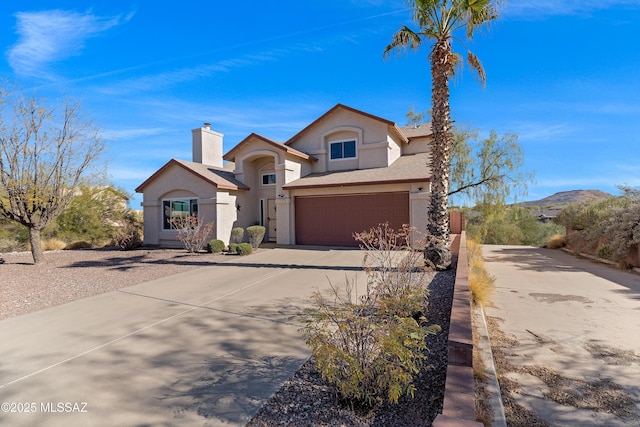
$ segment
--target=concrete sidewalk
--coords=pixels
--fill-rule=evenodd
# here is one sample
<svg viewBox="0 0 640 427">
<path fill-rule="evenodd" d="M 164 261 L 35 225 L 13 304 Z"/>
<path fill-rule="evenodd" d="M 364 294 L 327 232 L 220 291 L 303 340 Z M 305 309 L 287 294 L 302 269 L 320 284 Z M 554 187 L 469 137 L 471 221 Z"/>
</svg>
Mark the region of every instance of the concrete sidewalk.
<svg viewBox="0 0 640 427">
<path fill-rule="evenodd" d="M 518 340 L 502 350 L 515 369 L 505 376 L 520 383 L 520 390 L 514 397 L 517 403 L 553 426 L 640 426 L 640 276 L 574 257 L 561 251 L 519 246 L 498 246 L 484 245 L 483 249 L 487 271 L 496 277 L 496 290 L 492 307 L 485 308 L 486 315 L 497 320 L 500 328 L 508 338 Z M 542 371 L 535 367 L 548 368 L 562 398 L 575 403 L 562 405 L 547 398 L 551 388 L 536 373 Z M 599 402 L 618 409 L 610 413 L 589 409 Z"/>
<path fill-rule="evenodd" d="M 358 282 L 364 284 L 361 266 L 362 254 L 359 250 L 320 250 L 275 248 L 258 252 L 248 257 L 232 257 L 226 262 L 153 281 L 0 322 L 0 403 L 0 425 L 23 426 L 125 426 L 244 425 L 262 405 L 310 355 L 300 335 L 295 317 L 314 290 L 358 275 Z"/>
</svg>

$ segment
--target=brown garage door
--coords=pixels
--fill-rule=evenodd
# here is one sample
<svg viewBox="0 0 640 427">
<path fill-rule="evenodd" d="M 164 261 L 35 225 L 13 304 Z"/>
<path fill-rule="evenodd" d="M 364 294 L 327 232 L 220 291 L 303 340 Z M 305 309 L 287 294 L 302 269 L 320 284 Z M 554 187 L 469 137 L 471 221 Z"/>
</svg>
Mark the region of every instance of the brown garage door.
<svg viewBox="0 0 640 427">
<path fill-rule="evenodd" d="M 342 246 L 359 246 L 353 238 L 353 233 L 369 229 L 381 223 L 388 222 L 390 226 L 396 229 L 409 222 L 409 196 L 407 192 L 393 193 L 367 194 L 336 196 L 299 196 L 295 198 L 296 243 L 303 245 Z"/>
</svg>

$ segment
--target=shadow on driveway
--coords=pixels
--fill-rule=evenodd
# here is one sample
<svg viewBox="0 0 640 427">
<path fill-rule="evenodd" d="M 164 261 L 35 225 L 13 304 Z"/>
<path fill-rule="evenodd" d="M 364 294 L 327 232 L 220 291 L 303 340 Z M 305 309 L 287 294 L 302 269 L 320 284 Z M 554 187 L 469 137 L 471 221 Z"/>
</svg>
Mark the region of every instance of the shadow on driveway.
<svg viewBox="0 0 640 427">
<path fill-rule="evenodd" d="M 640 275 L 627 270 L 620 270 L 610 266 L 566 253 L 560 250 L 530 247 L 507 246 L 497 250 L 492 248 L 492 256 L 485 256 L 485 260 L 489 262 L 510 262 L 517 265 L 518 269 L 542 272 L 586 272 L 601 278 L 618 284 L 628 289 L 615 291 L 640 301 Z"/>
</svg>

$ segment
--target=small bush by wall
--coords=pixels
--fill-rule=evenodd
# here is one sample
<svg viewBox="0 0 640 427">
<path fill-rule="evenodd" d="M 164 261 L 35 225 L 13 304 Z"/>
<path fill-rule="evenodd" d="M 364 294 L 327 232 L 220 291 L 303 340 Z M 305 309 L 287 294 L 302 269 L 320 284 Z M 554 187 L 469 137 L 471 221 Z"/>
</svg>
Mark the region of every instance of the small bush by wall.
<svg viewBox="0 0 640 427">
<path fill-rule="evenodd" d="M 240 255 L 250 255 L 252 252 L 252 248 L 251 244 L 247 243 L 239 243 L 237 249 L 237 253 Z"/>
<path fill-rule="evenodd" d="M 246 231 L 249 236 L 249 243 L 251 244 L 252 248 L 257 249 L 262 242 L 264 238 L 266 231 L 265 227 L 257 225 L 247 227 Z"/>
<path fill-rule="evenodd" d="M 226 245 L 223 241 L 219 240 L 215 239 L 217 240 L 211 240 L 207 245 L 207 252 L 210 253 L 219 253 L 223 251 L 224 251 Z"/>
<path fill-rule="evenodd" d="M 235 243 L 237 244 L 242 242 L 244 238 L 245 230 L 241 227 L 237 227 L 232 229 L 230 239 L 230 243 Z"/>
</svg>

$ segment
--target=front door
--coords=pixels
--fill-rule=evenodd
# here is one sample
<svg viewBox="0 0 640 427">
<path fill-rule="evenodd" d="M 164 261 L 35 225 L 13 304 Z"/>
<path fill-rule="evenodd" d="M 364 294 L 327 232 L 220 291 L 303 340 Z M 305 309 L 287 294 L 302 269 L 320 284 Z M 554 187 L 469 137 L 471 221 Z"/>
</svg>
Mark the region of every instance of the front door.
<svg viewBox="0 0 640 427">
<path fill-rule="evenodd" d="M 276 234 L 277 230 L 276 225 L 277 224 L 276 217 L 276 206 L 275 199 L 267 199 L 267 220 L 268 240 L 275 242 L 276 240 Z"/>
</svg>

